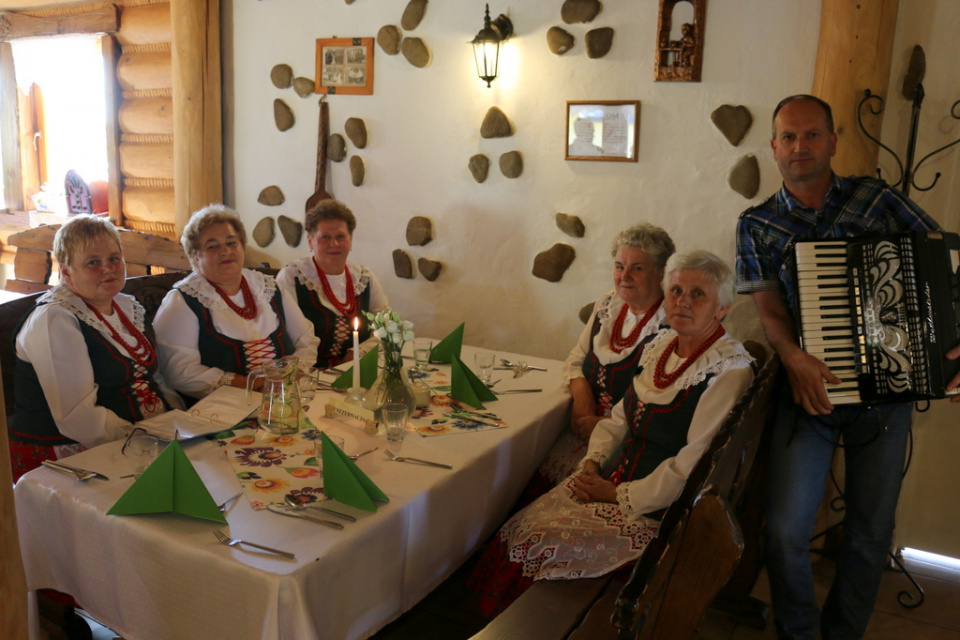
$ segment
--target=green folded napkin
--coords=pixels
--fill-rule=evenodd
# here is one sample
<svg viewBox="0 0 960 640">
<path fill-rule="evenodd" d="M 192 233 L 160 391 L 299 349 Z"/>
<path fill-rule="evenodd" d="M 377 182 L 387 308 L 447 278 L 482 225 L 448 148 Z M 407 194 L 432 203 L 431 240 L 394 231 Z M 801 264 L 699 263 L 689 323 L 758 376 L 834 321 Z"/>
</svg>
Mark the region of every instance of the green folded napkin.
<svg viewBox="0 0 960 640">
<path fill-rule="evenodd" d="M 451 363 L 451 396 L 455 399 L 478 409 L 483 409 L 482 401 L 497 401 L 497 396 L 458 357 L 454 357 Z"/>
<path fill-rule="evenodd" d="M 179 442 L 175 438 L 109 510 L 107 515 L 126 515 L 160 513 L 175 513 L 214 521 L 223 524 L 227 522 L 192 464 L 185 454 Z"/>
<path fill-rule="evenodd" d="M 373 385 L 377 378 L 378 370 L 378 354 L 379 346 L 376 345 L 360 359 L 360 386 L 368 390 Z M 331 385 L 335 389 L 348 389 L 352 387 L 353 381 L 353 365 L 348 370 L 336 379 Z"/>
<path fill-rule="evenodd" d="M 440 363 L 451 363 L 454 357 L 460 358 L 463 340 L 464 327 L 465 323 L 461 323 L 457 328 L 433 347 L 430 356 L 430 361 Z"/>
<path fill-rule="evenodd" d="M 351 506 L 370 511 L 377 511 L 375 501 L 389 501 L 388 497 L 357 466 L 342 450 L 333 443 L 325 433 L 321 432 L 324 493 L 329 497 Z"/>
</svg>

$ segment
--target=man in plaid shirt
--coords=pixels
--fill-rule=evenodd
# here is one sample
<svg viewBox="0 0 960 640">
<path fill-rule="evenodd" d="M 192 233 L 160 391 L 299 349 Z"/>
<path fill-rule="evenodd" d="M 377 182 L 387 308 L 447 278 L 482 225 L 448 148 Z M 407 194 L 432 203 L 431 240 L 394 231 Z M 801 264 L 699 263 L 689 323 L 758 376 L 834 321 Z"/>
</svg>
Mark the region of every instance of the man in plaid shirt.
<svg viewBox="0 0 960 640">
<path fill-rule="evenodd" d="M 774 110 L 771 146 L 784 182 L 780 190 L 761 204 L 742 212 L 737 226 L 737 292 L 752 295 L 768 340 L 780 357 L 790 385 L 783 392 L 771 442 L 766 531 L 768 570 L 779 638 L 816 640 L 818 631 L 818 610 L 808 549 L 836 447 L 843 447 L 846 462 L 844 535 L 834 580 L 819 620 L 823 640 L 862 638 L 872 612 L 893 534 L 911 415 L 911 404 L 832 406 L 824 385 L 841 382 L 821 360 L 801 350 L 794 327 L 797 301 L 791 274 L 792 245 L 799 240 L 868 236 L 941 227 L 912 201 L 880 180 L 869 178 L 842 178 L 834 174 L 830 164 L 838 143 L 829 104 L 811 95 L 798 95 L 785 98 Z M 960 358 L 960 345 L 949 352 L 948 357 Z M 960 375 L 948 387 L 960 385 Z"/>
</svg>

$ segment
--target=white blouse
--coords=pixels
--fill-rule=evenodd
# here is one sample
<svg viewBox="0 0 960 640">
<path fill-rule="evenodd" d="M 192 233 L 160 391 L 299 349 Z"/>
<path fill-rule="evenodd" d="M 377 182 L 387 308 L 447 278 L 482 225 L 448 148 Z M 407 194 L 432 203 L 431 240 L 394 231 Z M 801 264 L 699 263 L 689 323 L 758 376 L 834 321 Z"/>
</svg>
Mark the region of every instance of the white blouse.
<svg viewBox="0 0 960 640">
<path fill-rule="evenodd" d="M 154 320 L 162 369 L 172 387 L 192 397 L 202 398 L 217 388 L 225 371 L 202 364 L 199 348 L 200 327 L 198 318 L 188 306 L 180 290 L 174 287 L 164 298 Z M 260 340 L 272 334 L 279 327 L 279 319 L 269 304 L 277 287 L 276 281 L 271 277 L 256 271 L 243 269 L 243 273 L 254 296 L 258 312 L 254 319 L 244 319 L 230 308 L 213 287 L 203 276 L 195 272 L 175 285 L 196 296 L 202 305 L 209 310 L 214 329 L 221 334 L 235 340 L 250 342 Z M 315 361 L 320 340 L 314 335 L 313 324 L 306 319 L 293 298 L 281 292 L 286 328 L 295 348 L 294 355 L 309 366 Z M 239 291 L 230 299 L 238 306 L 243 306 L 243 292 Z"/>
<path fill-rule="evenodd" d="M 42 295 L 37 302 L 44 303 L 32 312 L 25 322 L 15 341 L 16 355 L 33 366 L 54 420 L 61 434 L 78 442 L 88 448 L 125 437 L 125 428 L 131 424 L 107 408 L 96 404 L 98 390 L 87 346 L 80 328 L 80 321 L 97 330 L 122 353 L 127 353 L 126 348 L 113 339 L 109 330 L 86 305 L 83 300 L 63 284 Z M 133 297 L 119 293 L 114 300 L 139 331 L 144 330 L 144 310 Z M 167 401 L 172 407 L 183 408 L 182 400 L 166 383 L 159 370 L 154 377 Z M 103 317 L 130 345 L 136 341 L 121 324 L 117 313 Z M 144 417 L 165 411 L 160 404 L 154 412 L 146 413 Z"/>
<path fill-rule="evenodd" d="M 599 317 L 601 325 L 599 332 L 593 339 L 593 350 L 600 364 L 607 365 L 621 361 L 630 356 L 638 344 L 648 336 L 656 333 L 665 321 L 665 313 L 662 304 L 641 331 L 637 339 L 632 345 L 617 353 L 610 349 L 610 336 L 617 318 L 626 303 L 616 293 L 614 289 L 596 301 L 593 311 L 576 344 L 565 361 L 562 369 L 563 383 L 567 386 L 572 379 L 583 377 L 582 365 L 590 349 L 591 333 L 595 319 Z M 632 313 L 628 307 L 621 332 L 628 335 L 644 317 L 645 312 L 638 315 Z"/>
<path fill-rule="evenodd" d="M 663 329 L 647 346 L 640 362 L 642 372 L 633 379 L 633 386 L 641 403 L 669 404 L 680 391 L 700 383 L 710 374 L 714 374 L 696 406 L 687 434 L 687 443 L 676 455 L 661 462 L 653 472 L 641 479 L 621 483 L 617 489 L 618 502 L 624 513 L 635 517 L 669 506 L 679 495 L 687 478 L 742 393 L 753 379 L 752 358 L 739 341 L 727 334 L 722 336 L 684 372 L 674 384 L 661 390 L 653 382 L 657 361 L 678 334 L 671 329 Z M 600 421 L 592 433 L 585 458 L 602 464 L 613 454 L 630 430 L 622 399 L 613 409 L 611 417 Z M 673 352 L 668 359 L 664 371 L 673 372 L 684 361 Z"/>
<path fill-rule="evenodd" d="M 341 314 L 325 296 L 312 256 L 307 256 L 287 264 L 277 275 L 277 281 L 285 296 L 296 300 L 295 284 L 298 281 L 317 294 L 319 299 L 324 306 L 338 315 Z M 378 280 L 369 268 L 348 261 L 347 266 L 353 279 L 355 296 L 359 296 L 370 288 L 369 311 L 373 313 L 386 309 L 389 305 L 387 298 Z M 334 295 L 340 301 L 346 301 L 346 272 L 336 275 L 327 275 L 327 280 Z"/>
</svg>

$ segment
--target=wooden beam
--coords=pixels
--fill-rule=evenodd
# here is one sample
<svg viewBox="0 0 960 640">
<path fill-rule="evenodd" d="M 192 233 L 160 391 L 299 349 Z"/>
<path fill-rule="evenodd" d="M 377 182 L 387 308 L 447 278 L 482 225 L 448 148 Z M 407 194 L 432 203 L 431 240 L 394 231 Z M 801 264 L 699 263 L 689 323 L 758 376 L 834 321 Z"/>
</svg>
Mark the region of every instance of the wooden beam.
<svg viewBox="0 0 960 640">
<path fill-rule="evenodd" d="M 18 96 L 12 48 L 8 42 L 0 42 L 0 138 L 2 142 L 3 192 L 6 207 L 12 210 L 23 210 L 24 204 L 20 165 L 19 128 L 19 115 Z"/>
<path fill-rule="evenodd" d="M 116 73 L 117 59 L 119 55 L 119 47 L 114 36 L 104 35 L 99 40 L 104 68 L 106 119 L 105 125 L 108 171 L 108 210 L 112 221 L 117 225 L 123 225 L 122 193 L 123 181 L 120 165 L 120 132 L 119 125 L 120 91 Z"/>
<path fill-rule="evenodd" d="M 887 94 L 899 0 L 875 0 L 871 2 L 852 2 L 848 0 L 822 0 L 819 44 L 812 93 L 830 103 L 833 110 L 835 127 L 839 137 L 838 151 L 832 163 L 835 172 L 840 175 L 875 175 L 879 149 L 858 129 L 856 107 L 866 89 L 885 98 Z M 870 127 L 872 136 L 879 137 L 883 114 L 869 117 L 864 124 Z"/>
<path fill-rule="evenodd" d="M 19 38 L 71 34 L 115 33 L 119 29 L 118 9 L 114 6 L 109 6 L 70 16 L 35 17 L 27 14 L 9 11 L 0 11 L 0 40 L 5 41 Z"/>
<path fill-rule="evenodd" d="M 173 38 L 172 49 L 174 119 L 175 217 L 176 230 L 180 231 L 194 211 L 212 202 L 221 202 L 223 196 L 219 5 L 219 0 L 172 0 L 170 5 Z"/>
</svg>

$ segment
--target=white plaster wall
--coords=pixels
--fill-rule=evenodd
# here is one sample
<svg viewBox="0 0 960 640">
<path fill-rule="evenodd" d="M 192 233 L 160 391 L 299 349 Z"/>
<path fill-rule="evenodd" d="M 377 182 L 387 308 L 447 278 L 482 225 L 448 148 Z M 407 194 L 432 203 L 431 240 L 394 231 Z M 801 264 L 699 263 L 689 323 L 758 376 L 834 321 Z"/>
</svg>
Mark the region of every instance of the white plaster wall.
<svg viewBox="0 0 960 640">
<path fill-rule="evenodd" d="M 611 287 L 610 240 L 619 229 L 644 219 L 667 228 L 681 248 L 707 247 L 733 262 L 735 217 L 751 203 L 727 187 L 727 174 L 742 154 L 757 154 L 762 165 L 761 197 L 774 191 L 780 182 L 768 148 L 771 109 L 782 96 L 810 90 L 820 21 L 816 3 L 783 3 L 774 12 L 765 0 L 736 0 L 708 9 L 702 83 L 659 83 L 652 81 L 658 2 L 607 0 L 593 24 L 565 26 L 577 39 L 576 47 L 562 57 L 548 52 L 545 31 L 560 22 L 560 2 L 504 2 L 490 6 L 492 14 L 508 13 L 517 33 L 507 44 L 501 75 L 489 89 L 475 77 L 469 42 L 482 25 L 483 2 L 430 2 L 424 22 L 410 34 L 424 39 L 434 54 L 431 66 L 420 70 L 376 47 L 374 96 L 329 96 L 332 132 L 341 132 L 348 116 L 364 118 L 369 132 L 368 148 L 359 151 L 368 169 L 363 187 L 352 187 L 347 163 L 332 164 L 328 191 L 351 206 L 359 220 L 353 256 L 377 272 L 393 304 L 424 335 L 441 336 L 466 320 L 466 341 L 488 347 L 563 359 L 582 328 L 576 311 Z M 228 196 L 251 228 L 264 215 L 300 217 L 314 185 L 318 100 L 273 87 L 268 74 L 275 63 L 290 63 L 296 74 L 314 78 L 314 42 L 317 37 L 374 36 L 383 24 L 398 24 L 407 0 L 344 2 L 304 0 L 225 2 Z M 641 100 L 639 163 L 564 161 L 565 100 Z M 754 114 L 755 124 L 739 147 L 732 147 L 710 121 L 710 112 L 724 103 L 746 105 Z M 573 245 L 578 257 L 559 283 L 549 283 L 531 276 L 534 256 L 559 241 Z M 445 263 L 438 281 L 397 279 L 390 254 L 396 248 Z M 479 137 L 481 120 L 492 105 L 499 106 L 515 124 L 515 136 L 488 141 Z M 582 39 L 589 28 L 612 26 L 617 31 L 611 53 L 599 61 L 587 58 Z M 404 231 L 413 215 L 427 216 L 434 222 L 436 239 L 425 247 L 406 247 Z M 500 153 L 517 149 L 524 155 L 525 173 L 515 181 L 503 177 L 496 166 Z M 580 215 L 588 229 L 583 239 L 569 238 L 555 227 L 556 212 Z M 297 124 L 285 133 L 274 128 L 273 98 L 283 98 L 296 112 Z M 307 251 L 306 242 L 292 250 L 279 238 L 263 251 L 276 266 Z M 469 157 L 481 151 L 493 161 L 487 182 L 477 185 L 466 167 Z M 271 183 L 281 187 L 288 201 L 279 208 L 256 203 L 260 190 Z"/>
</svg>

